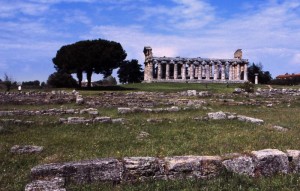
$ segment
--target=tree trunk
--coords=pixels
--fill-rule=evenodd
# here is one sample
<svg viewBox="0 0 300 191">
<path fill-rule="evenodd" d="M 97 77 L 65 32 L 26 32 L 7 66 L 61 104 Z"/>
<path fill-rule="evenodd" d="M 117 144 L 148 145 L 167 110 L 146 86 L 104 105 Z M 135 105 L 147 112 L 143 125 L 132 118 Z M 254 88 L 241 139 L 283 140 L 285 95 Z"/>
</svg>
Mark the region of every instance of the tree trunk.
<svg viewBox="0 0 300 191">
<path fill-rule="evenodd" d="M 87 80 L 88 82 L 87 87 L 91 88 L 89 87 L 91 87 L 91 83 L 92 71 L 88 71 L 87 73 L 86 71 Z"/>
<path fill-rule="evenodd" d="M 82 71 L 77 71 L 78 84 L 80 88 L 82 84 Z"/>
</svg>

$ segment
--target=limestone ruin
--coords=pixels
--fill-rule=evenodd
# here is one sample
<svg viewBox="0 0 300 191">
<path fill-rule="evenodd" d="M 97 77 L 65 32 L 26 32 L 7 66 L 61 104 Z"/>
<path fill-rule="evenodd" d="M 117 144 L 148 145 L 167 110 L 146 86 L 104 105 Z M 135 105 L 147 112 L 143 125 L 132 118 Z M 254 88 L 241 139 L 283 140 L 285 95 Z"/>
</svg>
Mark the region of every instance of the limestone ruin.
<svg viewBox="0 0 300 191">
<path fill-rule="evenodd" d="M 73 162 L 39 165 L 31 169 L 31 176 L 32 182 L 26 185 L 25 191 L 48 190 L 44 188 L 50 188 L 53 190 L 65 190 L 65 186 L 69 184 L 82 184 L 108 182 L 116 183 L 131 182 L 150 180 L 175 180 L 188 178 L 197 179 L 204 179 L 217 177 L 225 170 L 230 171 L 234 173 L 251 177 L 272 176 L 278 174 L 299 173 L 300 165 L 299 160 L 300 150 L 288 150 L 285 152 L 275 149 L 266 149 L 244 154 L 228 154 L 234 157 L 214 156 L 177 156 L 160 158 L 154 157 L 126 157 L 121 159 L 111 158 L 105 158 Z"/>
<path fill-rule="evenodd" d="M 228 82 L 233 83 L 241 83 L 248 80 L 247 76 L 248 60 L 246 59 L 242 59 L 242 50 L 238 49 L 234 54 L 234 59 L 225 59 L 203 58 L 200 57 L 196 58 L 167 57 L 154 57 L 152 51 L 152 47 L 144 47 L 145 63 L 144 78 L 144 82 L 178 82 L 209 83 L 224 83 Z"/>
</svg>

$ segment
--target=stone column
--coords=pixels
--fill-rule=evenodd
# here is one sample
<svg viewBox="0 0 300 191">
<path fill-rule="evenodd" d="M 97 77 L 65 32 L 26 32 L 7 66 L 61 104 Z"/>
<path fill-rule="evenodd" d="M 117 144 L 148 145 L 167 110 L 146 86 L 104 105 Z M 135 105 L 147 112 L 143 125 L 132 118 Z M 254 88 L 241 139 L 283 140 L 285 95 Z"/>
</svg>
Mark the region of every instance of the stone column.
<svg viewBox="0 0 300 191">
<path fill-rule="evenodd" d="M 210 68 L 208 62 L 205 66 L 206 70 L 206 80 L 209 80 L 210 78 Z"/>
<path fill-rule="evenodd" d="M 183 63 L 182 65 L 181 72 L 182 80 L 186 80 L 186 63 Z"/>
<path fill-rule="evenodd" d="M 198 77 L 198 80 L 202 80 L 202 66 L 199 62 L 199 64 L 198 75 L 197 73 Z"/>
<path fill-rule="evenodd" d="M 197 78 L 198 78 L 199 66 L 200 65 L 193 65 L 195 66 L 194 77 Z M 194 62 L 194 64 L 195 64 L 195 63 Z"/>
<path fill-rule="evenodd" d="M 255 73 L 255 84 L 258 84 L 258 73 Z"/>
<path fill-rule="evenodd" d="M 162 76 L 162 63 L 160 62 L 158 62 L 157 69 L 157 80 L 161 80 Z"/>
<path fill-rule="evenodd" d="M 154 68 L 154 64 L 151 60 L 148 64 L 149 65 L 148 68 L 148 80 L 151 81 L 153 80 Z"/>
<path fill-rule="evenodd" d="M 237 80 L 241 80 L 240 76 L 242 75 L 240 75 L 241 71 L 241 67 L 239 63 L 237 66 Z"/>
<path fill-rule="evenodd" d="M 168 63 L 166 63 L 166 80 L 169 80 L 170 78 L 170 64 Z"/>
<path fill-rule="evenodd" d="M 190 78 L 190 79 L 194 79 L 194 67 L 193 63 L 190 62 L 189 70 Z"/>
<path fill-rule="evenodd" d="M 234 62 L 233 65 L 233 70 L 232 73 L 233 71 L 232 77 L 233 75 L 233 80 L 236 80 L 237 79 L 236 72 L 236 62 Z"/>
<path fill-rule="evenodd" d="M 225 64 L 222 64 L 221 67 L 221 80 L 225 80 Z"/>
<path fill-rule="evenodd" d="M 149 67 L 147 62 L 145 62 L 144 65 L 144 81 L 148 81 L 148 77 L 149 71 L 148 73 L 149 68 L 148 70 Z"/>
<path fill-rule="evenodd" d="M 218 64 L 217 63 L 213 63 L 214 67 L 214 73 L 213 71 L 214 75 L 214 80 L 217 80 L 218 76 Z"/>
<path fill-rule="evenodd" d="M 229 76 L 229 80 L 232 80 L 232 63 L 229 63 L 229 74 L 228 72 Z"/>
<path fill-rule="evenodd" d="M 247 63 L 245 63 L 244 66 L 244 81 L 248 81 L 248 71 L 247 67 L 248 67 Z"/>
<path fill-rule="evenodd" d="M 174 79 L 178 79 L 178 67 L 177 63 L 174 63 Z"/>
</svg>

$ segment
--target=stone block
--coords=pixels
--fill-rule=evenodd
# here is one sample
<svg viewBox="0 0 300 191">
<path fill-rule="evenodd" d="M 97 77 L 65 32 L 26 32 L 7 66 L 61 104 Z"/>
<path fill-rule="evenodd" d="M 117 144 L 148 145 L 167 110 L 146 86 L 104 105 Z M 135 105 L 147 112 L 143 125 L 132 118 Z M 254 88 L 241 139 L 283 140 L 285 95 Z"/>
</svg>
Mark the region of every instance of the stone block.
<svg viewBox="0 0 300 191">
<path fill-rule="evenodd" d="M 65 163 L 61 164 L 54 164 L 40 165 L 35 167 L 31 169 L 31 176 L 33 180 L 40 180 L 58 177 L 64 177 L 68 183 L 83 184 L 88 183 L 109 182 L 113 182 L 117 183 L 121 181 L 121 177 L 123 170 L 123 166 L 121 162 L 116 159 L 112 158 L 105 158 L 103 159 L 98 159 L 85 161 Z"/>
<path fill-rule="evenodd" d="M 110 182 L 119 183 L 121 180 L 121 178 L 123 170 L 123 166 L 121 162 L 120 162 L 116 159 L 110 158 L 106 158 L 108 159 L 98 159 L 86 161 L 84 161 L 72 163 L 67 164 L 65 170 L 67 172 L 71 172 L 69 176 L 69 178 L 70 182 L 78 184 L 93 183 L 106 182 Z"/>
<path fill-rule="evenodd" d="M 92 115 L 98 115 L 99 113 L 97 109 L 93 108 L 87 108 L 89 109 L 84 109 L 80 110 L 80 114 L 85 114 L 86 113 Z"/>
<path fill-rule="evenodd" d="M 288 131 L 288 129 L 280 126 L 275 126 L 277 125 L 271 127 L 271 128 L 278 131 L 282 131 L 283 132 Z"/>
<path fill-rule="evenodd" d="M 72 124 L 78 124 L 89 123 L 92 121 L 88 119 L 86 119 L 83 117 L 68 117 L 67 119 L 67 123 Z"/>
<path fill-rule="evenodd" d="M 261 119 L 259 119 L 245 116 L 241 115 L 237 115 L 237 119 L 240 121 L 248 122 L 253 123 L 259 125 L 263 124 L 265 122 Z"/>
<path fill-rule="evenodd" d="M 169 112 L 178 112 L 180 110 L 179 107 L 175 106 L 173 106 L 170 108 L 165 109 Z"/>
<path fill-rule="evenodd" d="M 196 96 L 197 95 L 197 91 L 195 90 L 187 90 L 187 96 Z"/>
<path fill-rule="evenodd" d="M 276 149 L 263 149 L 265 150 L 253 151 L 250 153 L 253 155 L 253 159 L 256 165 L 255 166 L 255 176 L 272 176 L 272 175 L 280 173 L 280 174 L 284 174 L 288 173 L 289 167 L 287 154 L 283 152 Z"/>
<path fill-rule="evenodd" d="M 221 158 L 218 156 L 176 156 L 174 157 L 167 157 L 163 160 L 165 160 L 166 169 L 166 173 L 169 179 L 194 178 L 201 179 L 205 178 L 209 178 L 217 176 L 219 174 L 222 167 L 221 162 Z"/>
<path fill-rule="evenodd" d="M 132 112 L 131 108 L 126 108 L 122 107 L 124 108 L 118 108 L 118 112 L 119 114 L 123 114 L 132 113 Z"/>
<path fill-rule="evenodd" d="M 227 117 L 226 113 L 225 113 L 221 111 L 217 112 L 212 112 L 207 114 L 209 119 L 217 120 L 226 119 L 227 119 Z"/>
<path fill-rule="evenodd" d="M 117 119 L 112 119 L 112 123 L 125 123 L 126 120 L 123 118 L 115 118 Z"/>
<path fill-rule="evenodd" d="M 207 91 L 201 91 L 197 94 L 201 97 L 206 97 L 212 95 Z"/>
<path fill-rule="evenodd" d="M 29 145 L 14 145 L 10 150 L 11 153 L 20 154 L 24 154 L 39 153 L 43 151 L 43 147 L 39 146 Z"/>
<path fill-rule="evenodd" d="M 124 169 L 123 180 L 126 181 L 143 181 L 149 179 L 163 179 L 165 178 L 163 162 L 159 159 L 154 157 L 125 157 L 123 160 L 124 165 Z"/>
<path fill-rule="evenodd" d="M 240 88 L 235 88 L 233 92 L 234 93 L 238 94 L 242 93 L 242 89 Z"/>
<path fill-rule="evenodd" d="M 76 98 L 76 104 L 80 104 L 78 105 L 84 104 L 84 100 L 81 95 L 77 95 Z"/>
<path fill-rule="evenodd" d="M 92 121 L 95 123 L 111 123 L 112 121 L 113 120 L 109 117 L 97 117 Z"/>
<path fill-rule="evenodd" d="M 287 152 L 286 152 L 288 157 L 289 163 L 289 167 L 290 167 L 289 171 L 293 173 L 299 173 L 300 171 L 300 150 L 287 150 Z"/>
<path fill-rule="evenodd" d="M 247 156 L 240 156 L 238 157 L 226 160 L 225 159 L 222 163 L 228 171 L 234 172 L 234 173 L 242 175 L 246 175 L 249 176 L 254 177 L 255 164 L 252 158 L 253 157 Z"/>
<path fill-rule="evenodd" d="M 65 179 L 60 177 L 58 177 L 48 180 L 37 180 L 30 183 L 26 185 L 25 190 L 26 191 L 66 191 L 65 186 Z"/>
</svg>

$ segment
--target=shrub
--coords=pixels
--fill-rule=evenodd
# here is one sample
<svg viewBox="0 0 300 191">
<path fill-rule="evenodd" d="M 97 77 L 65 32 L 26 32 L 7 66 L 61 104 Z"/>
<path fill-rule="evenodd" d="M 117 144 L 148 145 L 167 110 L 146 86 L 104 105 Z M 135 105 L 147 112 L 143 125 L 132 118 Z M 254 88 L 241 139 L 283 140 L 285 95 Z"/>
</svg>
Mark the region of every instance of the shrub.
<svg viewBox="0 0 300 191">
<path fill-rule="evenodd" d="M 254 84 L 251 84 L 253 83 L 246 81 L 248 82 L 244 82 L 242 85 L 238 86 L 246 92 L 251 93 L 255 92 L 254 91 Z"/>
</svg>

